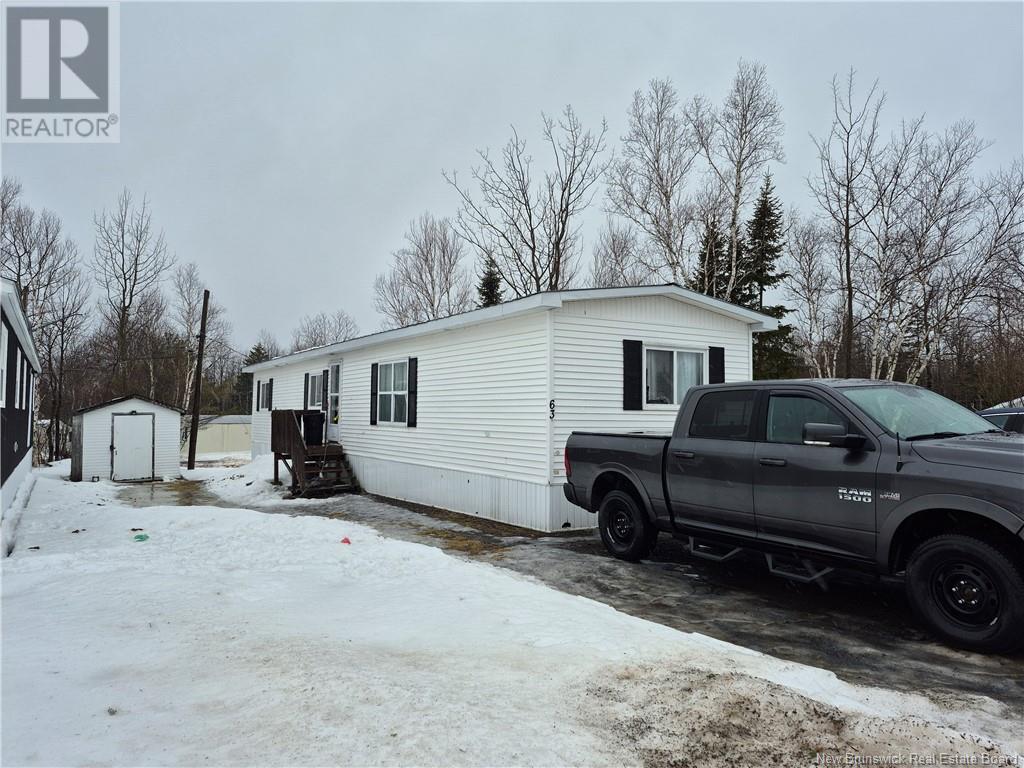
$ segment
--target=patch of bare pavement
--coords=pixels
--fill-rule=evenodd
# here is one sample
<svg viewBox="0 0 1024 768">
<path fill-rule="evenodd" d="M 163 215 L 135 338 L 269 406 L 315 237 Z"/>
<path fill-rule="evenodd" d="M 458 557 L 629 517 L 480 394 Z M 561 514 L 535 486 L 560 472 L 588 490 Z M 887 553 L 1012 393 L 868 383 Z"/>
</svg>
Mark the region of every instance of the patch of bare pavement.
<svg viewBox="0 0 1024 768">
<path fill-rule="evenodd" d="M 681 543 L 662 535 L 651 559 L 635 565 L 609 557 L 594 530 L 544 535 L 469 516 L 363 495 L 342 495 L 299 506 L 286 504 L 260 507 L 262 512 L 295 515 L 315 514 L 365 523 L 388 537 L 427 544 L 528 575 L 556 589 L 602 602 L 623 612 L 687 632 L 696 632 L 788 660 L 831 670 L 848 682 L 926 695 L 939 705 L 966 707 L 971 697 L 985 696 L 1005 706 L 1001 718 L 1024 725 L 1024 656 L 988 656 L 952 649 L 937 642 L 916 625 L 900 589 L 854 575 L 831 579 L 827 593 L 814 585 L 798 585 L 767 574 L 763 561 L 752 557 L 718 564 L 689 558 Z M 121 498 L 136 505 L 175 504 L 231 505 L 216 498 L 198 482 L 178 481 L 148 486 L 129 486 Z M 685 677 L 684 670 L 639 670 L 637 674 L 650 676 L 656 693 L 659 674 L 670 687 Z M 640 750 L 655 749 L 637 742 Z"/>
</svg>

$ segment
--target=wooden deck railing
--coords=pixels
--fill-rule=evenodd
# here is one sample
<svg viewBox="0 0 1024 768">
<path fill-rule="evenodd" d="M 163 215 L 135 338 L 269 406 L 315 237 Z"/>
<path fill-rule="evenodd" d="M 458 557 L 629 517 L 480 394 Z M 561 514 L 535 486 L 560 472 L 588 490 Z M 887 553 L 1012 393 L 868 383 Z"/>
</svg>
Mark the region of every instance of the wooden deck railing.
<svg viewBox="0 0 1024 768">
<path fill-rule="evenodd" d="M 304 415 L 321 413 L 314 410 L 293 410 L 286 409 L 271 411 L 271 449 L 274 455 L 274 484 L 280 484 L 278 462 L 284 463 L 291 475 L 293 493 L 304 495 L 315 492 L 334 492 L 357 489 L 357 485 L 341 445 L 337 443 L 330 443 L 325 439 L 318 445 L 308 445 L 303 434 L 302 423 Z"/>
</svg>

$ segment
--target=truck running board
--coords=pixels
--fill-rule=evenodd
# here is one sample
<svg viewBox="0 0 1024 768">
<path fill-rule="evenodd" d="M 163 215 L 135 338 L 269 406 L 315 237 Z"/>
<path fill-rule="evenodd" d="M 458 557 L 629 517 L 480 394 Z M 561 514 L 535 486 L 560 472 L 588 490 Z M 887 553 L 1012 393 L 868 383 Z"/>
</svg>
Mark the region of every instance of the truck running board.
<svg viewBox="0 0 1024 768">
<path fill-rule="evenodd" d="M 731 549 L 723 545 L 698 540 L 693 536 L 688 536 L 688 547 L 691 555 L 716 562 L 725 562 L 735 557 L 743 551 L 743 547 L 735 547 Z"/>
<path fill-rule="evenodd" d="M 824 578 L 835 570 L 831 567 L 817 567 L 807 558 L 795 559 L 789 562 L 777 563 L 772 553 L 765 553 L 768 569 L 771 574 L 783 577 L 801 583 L 816 583 L 822 590 L 827 591 L 827 584 Z"/>
</svg>

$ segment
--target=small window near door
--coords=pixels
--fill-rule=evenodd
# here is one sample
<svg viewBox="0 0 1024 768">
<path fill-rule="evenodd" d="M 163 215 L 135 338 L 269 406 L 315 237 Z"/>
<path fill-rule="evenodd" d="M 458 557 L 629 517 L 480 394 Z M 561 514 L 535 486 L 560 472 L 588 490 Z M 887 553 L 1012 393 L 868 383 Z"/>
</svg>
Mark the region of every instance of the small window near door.
<svg viewBox="0 0 1024 768">
<path fill-rule="evenodd" d="M 321 408 L 323 404 L 323 371 L 309 374 L 308 408 L 313 409 Z"/>
<path fill-rule="evenodd" d="M 767 442 L 790 444 L 803 444 L 803 426 L 808 423 L 835 424 L 847 429 L 847 420 L 829 405 L 815 398 L 798 395 L 774 395 L 770 397 L 767 417 L 766 438 Z"/>
<path fill-rule="evenodd" d="M 341 368 L 340 364 L 334 364 L 330 368 L 329 407 L 329 424 L 336 425 L 340 423 L 340 374 Z"/>
<path fill-rule="evenodd" d="M 756 392 L 752 390 L 735 390 L 737 391 L 709 392 L 702 395 L 695 409 L 691 421 L 689 432 L 689 437 L 712 439 L 741 440 L 751 440 L 751 430 Z"/>
<path fill-rule="evenodd" d="M 7 374 L 8 331 L 6 326 L 0 324 L 0 407 L 6 406 Z"/>
<path fill-rule="evenodd" d="M 385 423 L 406 423 L 407 419 L 408 399 L 408 365 L 407 361 L 390 363 L 380 363 L 378 370 L 378 421 Z"/>
<path fill-rule="evenodd" d="M 271 406 L 271 388 L 268 382 L 265 381 L 261 383 L 259 396 L 260 400 L 260 410 L 270 410 Z"/>
<path fill-rule="evenodd" d="M 704 353 L 678 350 L 650 349 L 646 349 L 646 403 L 653 404 L 680 405 L 688 389 L 703 383 L 704 361 Z"/>
</svg>

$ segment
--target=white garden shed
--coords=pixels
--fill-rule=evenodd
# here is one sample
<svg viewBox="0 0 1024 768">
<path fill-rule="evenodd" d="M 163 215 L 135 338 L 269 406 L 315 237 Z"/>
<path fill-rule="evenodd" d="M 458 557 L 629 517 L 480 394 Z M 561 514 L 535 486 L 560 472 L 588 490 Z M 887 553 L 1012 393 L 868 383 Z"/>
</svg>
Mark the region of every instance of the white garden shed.
<svg viewBox="0 0 1024 768">
<path fill-rule="evenodd" d="M 75 481 L 106 479 L 117 481 L 147 481 L 180 476 L 180 442 L 181 410 L 140 396 L 127 396 L 80 409 L 73 417 L 71 479 Z"/>
<path fill-rule="evenodd" d="M 670 284 L 658 286 L 571 290 L 542 293 L 450 317 L 290 354 L 244 368 L 253 375 L 252 456 L 272 453 L 271 411 L 323 410 L 326 418 L 326 440 L 340 443 L 360 486 L 369 492 L 546 531 L 595 525 L 595 516 L 569 504 L 563 496 L 565 442 L 571 430 L 671 431 L 679 403 L 690 385 L 751 380 L 753 333 L 777 329 L 777 319 Z"/>
</svg>

